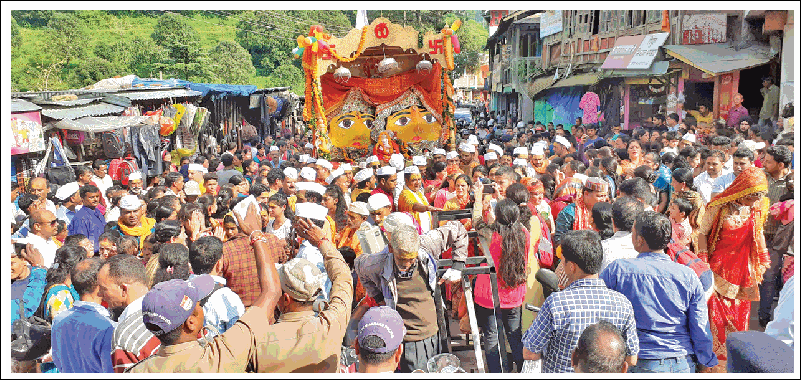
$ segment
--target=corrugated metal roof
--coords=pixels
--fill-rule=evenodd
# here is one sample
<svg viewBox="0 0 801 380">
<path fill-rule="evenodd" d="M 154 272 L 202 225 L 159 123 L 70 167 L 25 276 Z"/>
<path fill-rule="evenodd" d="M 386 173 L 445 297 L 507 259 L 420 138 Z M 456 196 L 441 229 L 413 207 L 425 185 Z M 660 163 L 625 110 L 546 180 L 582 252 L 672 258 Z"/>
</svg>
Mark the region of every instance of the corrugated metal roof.
<svg viewBox="0 0 801 380">
<path fill-rule="evenodd" d="M 42 107 L 28 101 L 20 99 L 11 99 L 11 105 L 10 109 L 12 113 L 19 112 L 28 112 L 37 111 L 42 109 Z"/>
<path fill-rule="evenodd" d="M 551 87 L 559 87 L 582 86 L 586 86 L 591 85 L 597 83 L 600 77 L 599 73 L 594 73 L 590 73 L 578 74 L 561 80 L 552 85 Z"/>
<path fill-rule="evenodd" d="M 115 95 L 126 97 L 132 100 L 139 100 L 162 99 L 181 97 L 192 97 L 201 96 L 202 92 L 185 89 L 174 89 L 172 90 L 143 91 L 120 92 Z"/>
<path fill-rule="evenodd" d="M 67 107 L 72 107 L 81 105 L 85 105 L 96 101 L 102 98 L 98 97 L 90 97 L 88 98 L 82 98 L 74 100 L 66 101 L 42 100 L 37 99 L 33 99 L 37 104 L 44 105 L 53 105 Z"/>
<path fill-rule="evenodd" d="M 540 22 L 541 15 L 542 14 L 538 13 L 537 14 L 531 15 L 519 20 L 513 22 L 513 24 L 539 24 Z"/>
<path fill-rule="evenodd" d="M 757 66 L 767 63 L 776 55 L 771 53 L 770 45 L 752 45 L 744 49 L 737 50 L 725 43 L 719 44 L 689 45 L 665 45 L 663 47 L 669 55 L 674 57 L 709 74 L 716 75 Z"/>
<path fill-rule="evenodd" d="M 553 75 L 549 75 L 544 77 L 538 78 L 523 85 L 523 92 L 527 94 L 530 98 L 534 98 L 538 93 L 550 87 L 555 81 Z"/>
<path fill-rule="evenodd" d="M 71 120 L 87 116 L 98 116 L 114 114 L 123 112 L 125 108 L 118 106 L 102 102 L 79 107 L 65 108 L 42 108 L 42 115 L 53 119 L 60 120 L 68 119 Z"/>
</svg>

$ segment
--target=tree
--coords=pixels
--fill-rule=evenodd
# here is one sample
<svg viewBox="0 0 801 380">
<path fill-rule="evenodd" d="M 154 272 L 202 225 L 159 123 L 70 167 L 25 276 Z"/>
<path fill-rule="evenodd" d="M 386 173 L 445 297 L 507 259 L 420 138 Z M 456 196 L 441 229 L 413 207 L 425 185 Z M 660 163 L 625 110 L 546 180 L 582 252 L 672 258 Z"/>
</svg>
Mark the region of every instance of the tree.
<svg viewBox="0 0 801 380">
<path fill-rule="evenodd" d="M 247 84 L 252 83 L 252 79 L 255 75 L 256 71 L 251 61 L 251 55 L 242 47 L 237 43 L 233 41 L 224 40 L 219 42 L 216 46 L 209 51 L 208 56 L 211 67 L 212 78 L 214 82 L 237 84 Z"/>
<path fill-rule="evenodd" d="M 47 26 L 51 18 L 56 12 L 52 10 L 12 10 L 11 13 L 12 17 L 19 21 L 22 26 L 35 28 L 39 28 Z"/>
<path fill-rule="evenodd" d="M 15 18 L 11 16 L 11 39 L 12 55 L 22 44 L 22 38 L 20 32 L 20 27 Z"/>
<path fill-rule="evenodd" d="M 460 54 L 454 55 L 455 68 L 453 72 L 453 79 L 460 77 L 465 71 L 469 72 L 473 72 L 479 68 L 481 61 L 481 54 L 484 53 L 484 47 L 489 36 L 488 31 L 483 25 L 472 19 L 466 19 L 462 18 L 463 24 L 457 32 L 461 50 Z M 449 26 L 460 16 L 455 14 L 448 14 L 445 19 Z"/>
<path fill-rule="evenodd" d="M 290 87 L 290 91 L 291 91 L 297 94 L 305 94 L 305 78 L 304 73 L 301 69 L 291 62 L 286 62 L 276 67 L 267 78 L 266 85 L 268 87 Z"/>
<path fill-rule="evenodd" d="M 151 37 L 156 44 L 166 49 L 170 60 L 157 65 L 162 70 L 181 77 L 186 80 L 198 79 L 202 80 L 208 78 L 209 74 L 208 68 L 204 65 L 206 58 L 201 48 L 200 41 L 197 31 L 189 25 L 181 15 L 170 13 L 164 13 L 158 20 Z"/>
<path fill-rule="evenodd" d="M 69 65 L 72 61 L 84 58 L 87 54 L 89 37 L 88 33 L 82 20 L 71 14 L 67 13 L 58 12 L 53 14 L 48 23 L 49 32 L 48 46 L 49 54 L 54 54 L 57 58 L 64 59 L 65 65 Z"/>
<path fill-rule="evenodd" d="M 237 42 L 251 54 L 253 63 L 260 75 L 269 75 L 272 70 L 292 59 L 291 50 L 297 46 L 296 39 L 298 35 L 308 35 L 310 26 L 315 25 L 323 25 L 327 33 L 341 37 L 345 35 L 353 26 L 343 11 L 333 10 L 271 10 L 269 11 L 249 11 L 238 14 L 235 18 L 239 19 L 237 37 Z"/>
</svg>

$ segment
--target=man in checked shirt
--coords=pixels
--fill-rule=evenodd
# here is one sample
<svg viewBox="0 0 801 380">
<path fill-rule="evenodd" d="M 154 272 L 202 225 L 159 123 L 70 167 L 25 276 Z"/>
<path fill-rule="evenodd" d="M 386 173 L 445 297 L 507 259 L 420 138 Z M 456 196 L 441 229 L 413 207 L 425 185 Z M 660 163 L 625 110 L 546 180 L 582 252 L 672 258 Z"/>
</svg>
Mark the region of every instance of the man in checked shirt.
<svg viewBox="0 0 801 380">
<path fill-rule="evenodd" d="M 609 290 L 598 276 L 603 257 L 600 238 L 597 232 L 589 230 L 567 231 L 561 241 L 562 251 L 565 262 L 564 268 L 570 282 L 563 291 L 554 293 L 547 298 L 536 318 L 523 337 L 524 348 L 523 353 L 525 360 L 542 360 L 542 373 L 574 372 L 572 365 L 571 356 L 585 328 L 602 320 L 610 322 L 621 332 L 626 344 L 626 361 L 631 367 L 636 363 L 639 345 L 633 309 L 629 300 L 619 292 Z"/>
</svg>

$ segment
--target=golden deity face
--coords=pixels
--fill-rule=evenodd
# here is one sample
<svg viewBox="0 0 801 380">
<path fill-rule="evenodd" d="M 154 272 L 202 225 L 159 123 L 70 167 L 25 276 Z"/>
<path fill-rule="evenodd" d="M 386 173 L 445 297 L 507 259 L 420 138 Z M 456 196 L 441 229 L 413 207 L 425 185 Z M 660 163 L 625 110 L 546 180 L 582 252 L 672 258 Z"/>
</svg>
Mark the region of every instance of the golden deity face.
<svg viewBox="0 0 801 380">
<path fill-rule="evenodd" d="M 442 128 L 441 124 L 431 112 L 423 108 L 415 106 L 399 111 L 389 116 L 386 123 L 386 129 L 395 133 L 396 137 L 402 141 L 412 144 L 424 141 L 434 141 L 438 139 Z"/>
<path fill-rule="evenodd" d="M 353 111 L 336 116 L 329 123 L 329 135 L 332 145 L 339 148 L 352 148 L 365 149 L 369 147 L 370 143 L 370 133 L 372 125 L 374 121 L 374 116 L 357 111 Z"/>
</svg>

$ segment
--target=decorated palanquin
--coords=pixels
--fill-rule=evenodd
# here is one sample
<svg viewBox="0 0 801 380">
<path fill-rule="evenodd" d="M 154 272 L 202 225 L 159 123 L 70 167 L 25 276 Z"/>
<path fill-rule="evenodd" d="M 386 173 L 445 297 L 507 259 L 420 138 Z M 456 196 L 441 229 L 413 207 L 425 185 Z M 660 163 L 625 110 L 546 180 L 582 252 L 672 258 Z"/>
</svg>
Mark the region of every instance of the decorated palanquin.
<svg viewBox="0 0 801 380">
<path fill-rule="evenodd" d="M 454 68 L 453 54 L 459 54 L 459 44 L 455 33 L 461 25 L 460 20 L 436 33 L 428 31 L 422 38 L 422 47 L 418 43 L 418 33 L 414 28 L 394 24 L 385 18 L 377 18 L 371 24 L 359 29 L 352 29 L 346 36 L 339 38 L 327 34 L 321 26 L 312 26 L 308 36 L 298 36 L 298 47 L 292 50 L 296 58 L 302 59 L 306 79 L 304 119 L 313 131 L 314 142 L 318 156 L 338 161 L 354 161 L 374 154 L 385 164 L 393 153 L 403 153 L 406 157 L 454 142 L 453 103 L 453 86 L 447 73 Z"/>
</svg>

